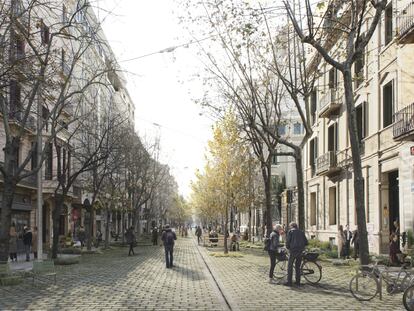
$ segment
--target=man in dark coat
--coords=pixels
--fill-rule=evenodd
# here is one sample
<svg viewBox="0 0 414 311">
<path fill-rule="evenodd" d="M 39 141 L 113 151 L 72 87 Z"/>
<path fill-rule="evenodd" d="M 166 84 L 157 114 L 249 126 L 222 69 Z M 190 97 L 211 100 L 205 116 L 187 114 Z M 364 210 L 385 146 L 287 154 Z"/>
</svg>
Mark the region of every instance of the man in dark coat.
<svg viewBox="0 0 414 311">
<path fill-rule="evenodd" d="M 350 229 L 349 230 L 349 225 L 346 225 L 344 232 L 345 239 L 344 250 L 344 257 L 347 259 L 351 258 L 350 257 L 350 246 L 352 238 L 352 233 Z"/>
<path fill-rule="evenodd" d="M 158 229 L 155 225 L 152 230 L 152 242 L 154 246 L 158 245 Z"/>
<path fill-rule="evenodd" d="M 134 255 L 134 251 L 133 249 L 135 241 L 135 236 L 133 232 L 133 228 L 132 226 L 126 231 L 125 236 L 127 244 L 129 244 L 129 251 L 128 256 L 130 256 L 132 252 L 132 255 Z"/>
<path fill-rule="evenodd" d="M 175 242 L 174 242 L 177 238 L 175 232 L 173 232 L 168 224 L 166 225 L 165 226 L 165 230 L 162 234 L 161 240 L 163 241 L 165 252 L 166 267 L 168 268 L 172 268 L 173 266 L 173 250 Z"/>
<path fill-rule="evenodd" d="M 295 270 L 296 274 L 295 279 L 295 284 L 300 287 L 300 283 L 302 256 L 303 252 L 305 248 L 308 243 L 307 239 L 303 231 L 299 230 L 297 224 L 292 222 L 289 226 L 290 230 L 287 235 L 286 242 L 286 247 L 290 252 L 288 264 L 288 278 L 287 283 L 284 284 L 287 286 L 292 286 L 293 266 L 295 262 Z"/>
<path fill-rule="evenodd" d="M 32 233 L 28 227 L 26 225 L 24 228 L 23 238 L 23 242 L 26 255 L 26 261 L 30 261 L 30 256 L 32 241 Z"/>
<path fill-rule="evenodd" d="M 195 232 L 197 237 L 198 243 L 199 245 L 200 243 L 202 234 L 202 230 L 200 226 L 197 226 L 197 228 Z"/>
</svg>

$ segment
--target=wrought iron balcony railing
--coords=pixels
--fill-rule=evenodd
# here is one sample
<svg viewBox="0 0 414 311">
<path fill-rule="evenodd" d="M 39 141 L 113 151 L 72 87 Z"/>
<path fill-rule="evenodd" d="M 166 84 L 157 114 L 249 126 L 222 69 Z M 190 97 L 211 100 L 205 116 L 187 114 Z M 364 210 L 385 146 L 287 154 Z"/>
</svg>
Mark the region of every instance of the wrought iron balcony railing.
<svg viewBox="0 0 414 311">
<path fill-rule="evenodd" d="M 393 133 L 393 138 L 396 140 L 412 140 L 414 137 L 414 102 L 408 106 L 402 109 L 394 114 Z"/>
<path fill-rule="evenodd" d="M 411 3 L 406 6 L 401 12 L 398 16 L 397 19 L 398 26 L 399 32 L 399 42 L 404 44 L 409 43 L 414 43 L 414 3 L 412 0 Z"/>
<path fill-rule="evenodd" d="M 327 91 L 327 93 L 322 96 L 320 100 L 319 111 L 319 116 L 322 117 L 329 117 L 334 114 L 337 114 L 340 108 L 342 101 L 342 99 L 338 96 L 338 92 L 336 88 L 332 88 Z"/>
<path fill-rule="evenodd" d="M 322 155 L 316 159 L 316 174 L 322 176 L 326 175 L 327 176 L 333 175 L 334 174 L 340 171 L 342 169 L 337 165 L 337 161 L 336 152 L 334 151 L 328 151 L 328 152 Z"/>
</svg>

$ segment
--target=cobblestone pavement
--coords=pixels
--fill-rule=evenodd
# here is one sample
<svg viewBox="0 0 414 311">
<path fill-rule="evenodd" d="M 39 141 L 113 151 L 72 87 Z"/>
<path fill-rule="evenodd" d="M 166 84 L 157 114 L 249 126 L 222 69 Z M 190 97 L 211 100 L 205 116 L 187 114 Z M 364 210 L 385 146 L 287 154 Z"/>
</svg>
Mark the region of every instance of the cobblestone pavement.
<svg viewBox="0 0 414 311">
<path fill-rule="evenodd" d="M 169 269 L 165 269 L 163 247 L 152 246 L 138 247 L 135 256 L 127 257 L 127 248 L 115 248 L 101 255 L 83 255 L 80 264 L 69 266 L 58 266 L 58 280 L 55 286 L 52 281 L 36 281 L 33 287 L 31 278 L 25 279 L 25 283 L 15 286 L 0 287 L 0 310 L 101 310 L 105 309 L 118 310 L 134 309 L 157 310 L 226 310 L 225 303 L 191 239 L 178 239 L 174 254 L 176 267 Z"/>
<path fill-rule="evenodd" d="M 210 257 L 210 250 L 203 247 L 198 247 L 192 238 L 182 238 L 177 241 L 174 254 L 176 267 L 172 269 L 165 269 L 163 248 L 151 246 L 137 247 L 137 255 L 128 257 L 126 248 L 115 248 L 100 255 L 82 255 L 80 264 L 58 267 L 58 281 L 56 285 L 49 281 L 37 281 L 33 287 L 31 279 L 26 279 L 24 283 L 16 286 L 0 287 L 0 310 L 138 310 L 229 310 L 226 300 L 232 310 L 385 310 L 403 310 L 401 294 L 390 296 L 385 293 L 382 301 L 376 298 L 369 302 L 361 303 L 352 297 L 347 286 L 355 270 L 348 267 L 334 267 L 329 264 L 324 264 L 323 277 L 319 286 L 312 286 L 305 283 L 303 287 L 292 289 L 279 285 L 268 283 L 269 258 L 260 251 L 243 251 L 241 258 Z"/>
<path fill-rule="evenodd" d="M 299 288 L 290 288 L 280 285 L 268 283 L 268 274 L 270 263 L 269 258 L 260 250 L 246 252 L 242 250 L 243 258 L 232 258 L 214 257 L 207 255 L 212 249 L 199 248 L 209 265 L 233 310 L 354 310 L 405 310 L 402 303 L 402 294 L 390 296 L 383 290 L 383 301 L 377 297 L 368 302 L 361 303 L 352 296 L 349 290 L 349 281 L 355 273 L 355 268 L 345 267 L 335 267 L 328 263 L 323 263 L 323 276 L 319 286 L 313 286 L 308 284 L 302 279 L 303 286 Z"/>
</svg>

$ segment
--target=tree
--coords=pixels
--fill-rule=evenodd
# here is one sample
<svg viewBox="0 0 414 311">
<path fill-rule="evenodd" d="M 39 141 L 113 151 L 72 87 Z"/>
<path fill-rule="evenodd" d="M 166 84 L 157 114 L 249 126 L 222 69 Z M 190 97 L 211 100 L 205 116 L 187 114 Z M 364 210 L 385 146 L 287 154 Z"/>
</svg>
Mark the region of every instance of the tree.
<svg viewBox="0 0 414 311">
<path fill-rule="evenodd" d="M 216 219 L 222 216 L 222 226 L 225 235 L 227 234 L 230 210 L 231 211 L 238 207 L 242 210 L 247 209 L 251 204 L 246 188 L 249 184 L 249 165 L 251 165 L 248 149 L 241 138 L 236 117 L 233 112 L 230 111 L 225 114 L 224 118 L 215 125 L 213 132 L 213 139 L 208 143 L 209 149 L 206 157 L 207 161 L 204 174 L 197 174 L 197 182 L 192 184 L 193 193 L 191 197 L 191 203 L 206 219 Z M 229 252 L 226 238 L 224 244 L 225 253 Z"/>
<path fill-rule="evenodd" d="M 305 11 L 304 16 L 296 9 L 301 3 L 284 0 L 284 6 L 298 36 L 303 42 L 313 47 L 320 56 L 329 64 L 341 72 L 345 94 L 345 102 L 347 114 L 348 129 L 351 147 L 353 172 L 354 177 L 353 181 L 358 230 L 360 241 L 360 258 L 361 264 L 369 264 L 369 253 L 364 202 L 364 181 L 362 173 L 360 150 L 357 127 L 357 120 L 354 99 L 352 65 L 363 56 L 364 50 L 376 29 L 387 3 L 387 0 L 371 0 L 327 1 L 322 2 L 315 8 L 309 0 L 305 0 Z M 345 47 L 339 49 L 341 53 L 337 53 L 338 47 L 336 46 L 339 42 L 343 42 Z M 322 18 L 317 18 L 314 10 L 321 12 Z M 306 19 L 306 26 L 302 27 L 301 20 Z"/>
<path fill-rule="evenodd" d="M 85 66 L 85 56 L 92 46 L 105 48 L 94 27 L 90 27 L 87 17 L 91 12 L 87 1 L 78 1 L 73 11 L 69 12 L 62 1 L 49 1 L 43 2 L 14 0 L 3 4 L 0 8 L 0 23 L 3 27 L 0 33 L 1 48 L 0 57 L 0 108 L 5 141 L 4 152 L 4 163 L 0 164 L 0 170 L 3 180 L 3 189 L 0 232 L 0 261 L 6 261 L 8 253 L 9 229 L 11 221 L 11 210 L 16 190 L 20 183 L 29 179 L 41 169 L 43 163 L 50 151 L 49 147 L 60 133 L 65 135 L 67 127 L 76 122 L 76 117 L 68 119 L 66 115 L 81 116 L 81 107 L 77 105 L 94 85 L 105 84 L 104 79 L 109 67 L 112 71 L 112 62 L 109 57 L 105 68 L 95 71 Z M 45 141 L 38 149 L 34 142 L 27 152 L 19 152 L 22 146 L 28 146 L 36 133 L 44 133 Z M 27 170 L 29 163 L 36 163 L 31 170 Z M 48 127 L 53 123 L 52 130 Z"/>
</svg>

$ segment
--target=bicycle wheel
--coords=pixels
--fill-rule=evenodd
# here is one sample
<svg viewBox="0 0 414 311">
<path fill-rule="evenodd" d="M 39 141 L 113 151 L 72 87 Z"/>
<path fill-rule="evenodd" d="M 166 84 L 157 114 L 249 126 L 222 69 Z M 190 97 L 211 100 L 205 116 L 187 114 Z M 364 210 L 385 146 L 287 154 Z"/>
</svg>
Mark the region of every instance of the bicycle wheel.
<svg viewBox="0 0 414 311">
<path fill-rule="evenodd" d="M 315 262 L 311 261 L 304 261 L 301 267 L 301 272 L 304 277 L 306 281 L 312 284 L 316 284 L 321 280 L 322 274 L 322 269 L 320 265 Z"/>
<path fill-rule="evenodd" d="M 377 279 L 373 276 L 369 274 L 365 273 L 359 273 L 353 277 L 350 282 L 349 287 L 352 295 L 357 299 L 361 301 L 368 301 L 372 299 L 377 295 L 378 291 L 378 283 Z"/>
<path fill-rule="evenodd" d="M 406 310 L 410 311 L 414 311 L 414 284 L 413 284 L 404 291 L 403 298 L 403 303 Z"/>
<path fill-rule="evenodd" d="M 279 282 L 283 280 L 287 275 L 287 261 L 279 261 L 279 259 L 276 263 L 273 277 L 275 280 Z"/>
</svg>

